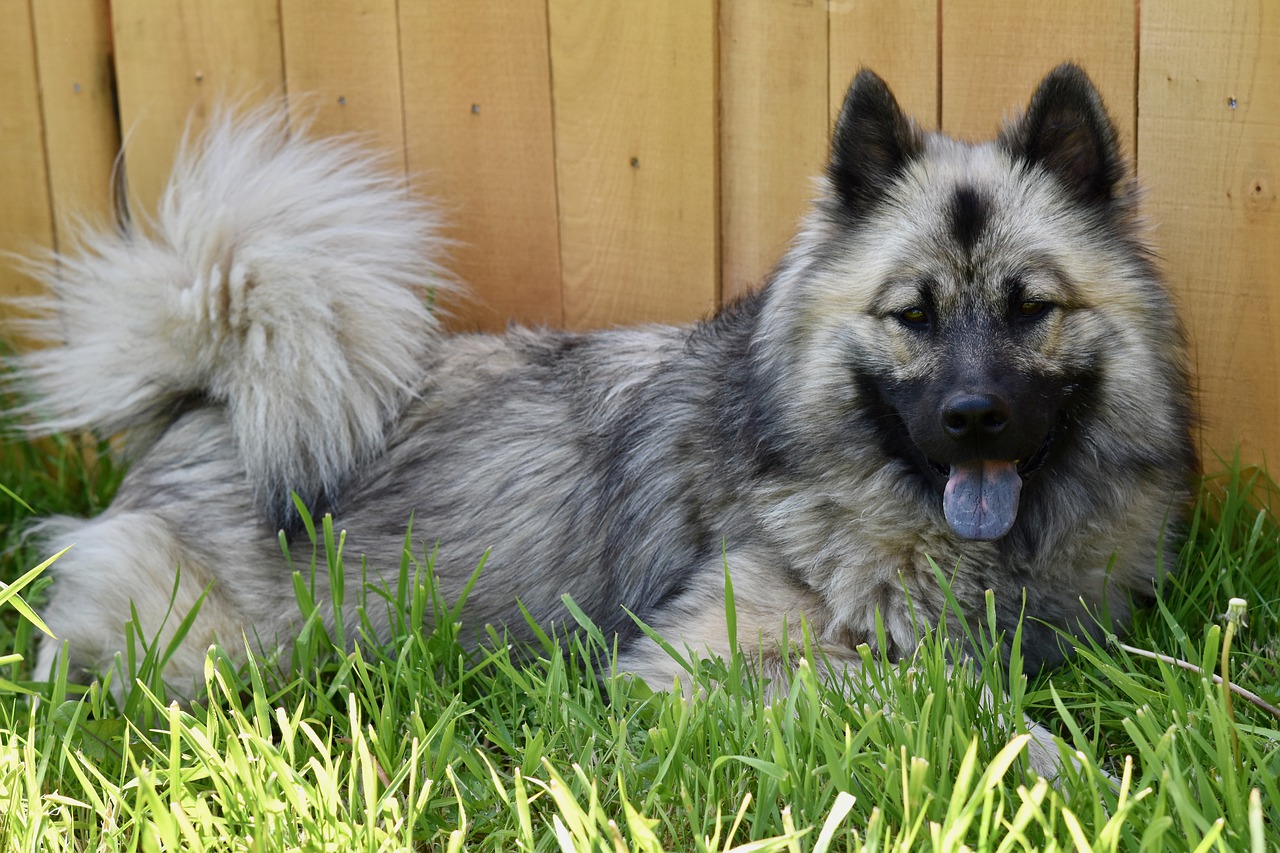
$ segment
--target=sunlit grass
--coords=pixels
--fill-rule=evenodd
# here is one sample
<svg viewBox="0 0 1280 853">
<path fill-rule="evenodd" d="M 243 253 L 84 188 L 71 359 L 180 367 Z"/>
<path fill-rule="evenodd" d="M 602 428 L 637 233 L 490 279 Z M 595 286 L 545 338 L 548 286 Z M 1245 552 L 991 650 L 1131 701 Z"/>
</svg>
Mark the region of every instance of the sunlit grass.
<svg viewBox="0 0 1280 853">
<path fill-rule="evenodd" d="M 1207 486 L 1179 572 L 1165 582 L 1159 606 L 1140 615 L 1124 642 L 1197 666 L 1201 673 L 1139 655 L 1112 641 L 1085 644 L 1065 668 L 1029 683 L 990 650 L 952 668 L 960 621 L 953 617 L 925 637 L 914 659 L 890 666 L 873 660 L 834 686 L 817 679 L 820 651 L 795 649 L 796 679 L 770 694 L 742 660 L 691 662 L 694 701 L 595 671 L 613 652 L 591 627 L 549 636 L 536 648 L 514 656 L 495 632 L 491 650 L 468 654 L 459 642 L 456 605 L 433 595 L 429 554 L 406 551 L 394 589 L 343 591 L 362 598 L 368 613 L 393 614 L 398 631 L 389 644 L 370 643 L 366 620 L 325 631 L 310 595 L 310 572 L 342 572 L 341 532 L 318 518 L 309 549 L 291 549 L 305 630 L 287 660 L 243 663 L 244 649 L 213 650 L 206 665 L 206 694 L 187 706 L 171 704 L 155 671 L 164 649 L 135 654 L 131 682 L 69 699 L 67 684 L 29 685 L 44 697 L 36 708 L 11 686 L 25 683 L 35 629 L 10 606 L 0 623 L 0 745 L 0 849 L 499 850 L 1272 850 L 1280 846 L 1280 719 L 1239 697 L 1229 710 L 1209 674 L 1219 669 L 1228 600 L 1248 601 L 1248 624 L 1232 640 L 1230 681 L 1280 705 L 1280 535 L 1266 478 L 1239 467 Z M 86 465 L 75 441 L 2 450 L 0 532 L 8 549 L 0 578 L 11 583 L 49 556 L 17 544 L 16 530 L 34 514 L 95 512 L 108 500 L 117 476 L 108 465 Z M 1027 769 L 1024 712 L 1063 737 L 1068 762 L 1054 785 Z M 29 584 L 21 593 L 38 611 L 39 591 Z"/>
</svg>

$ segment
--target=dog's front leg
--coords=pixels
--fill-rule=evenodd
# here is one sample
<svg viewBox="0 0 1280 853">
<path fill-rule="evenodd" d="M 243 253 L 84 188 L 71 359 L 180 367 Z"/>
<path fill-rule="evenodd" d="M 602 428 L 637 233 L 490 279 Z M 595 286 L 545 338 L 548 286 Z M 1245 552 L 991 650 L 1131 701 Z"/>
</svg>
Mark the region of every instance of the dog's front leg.
<svg viewBox="0 0 1280 853">
<path fill-rule="evenodd" d="M 771 702 L 788 694 L 807 638 L 817 643 L 815 673 L 823 682 L 852 689 L 855 670 L 863 666 L 863 655 L 845 643 L 831 641 L 827 607 L 814 593 L 773 578 L 767 585 L 761 585 L 759 562 L 730 556 L 727 561 L 733 590 L 732 621 L 723 580 L 696 585 L 646 619 L 648 626 L 678 654 L 727 659 L 740 648 Z M 625 648 L 618 658 L 619 671 L 642 679 L 651 689 L 678 691 L 693 702 L 697 690 L 685 663 L 648 635 Z M 1024 717 L 1029 738 L 1027 745 L 1029 766 L 1037 775 L 1053 781 L 1064 769 L 1055 736 L 1046 728 Z M 995 706 L 995 696 L 984 686 L 983 702 Z M 887 708 L 889 697 L 877 696 L 876 701 Z M 717 576 L 713 569 L 700 575 L 709 579 Z M 998 715 L 1002 728 L 1008 725 L 1003 715 Z"/>
</svg>

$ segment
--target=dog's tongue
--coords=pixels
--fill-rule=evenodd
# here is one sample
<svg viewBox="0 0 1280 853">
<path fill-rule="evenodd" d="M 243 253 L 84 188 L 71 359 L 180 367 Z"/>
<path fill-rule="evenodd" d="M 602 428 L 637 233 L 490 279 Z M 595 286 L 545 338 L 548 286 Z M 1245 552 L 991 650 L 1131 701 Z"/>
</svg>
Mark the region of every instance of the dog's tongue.
<svg viewBox="0 0 1280 853">
<path fill-rule="evenodd" d="M 944 514 L 952 529 L 961 537 L 974 540 L 995 540 L 1005 535 L 1011 528 L 1016 518 L 1022 481 L 1014 462 L 994 460 L 977 460 L 952 466 L 949 479 L 944 491 Z"/>
</svg>

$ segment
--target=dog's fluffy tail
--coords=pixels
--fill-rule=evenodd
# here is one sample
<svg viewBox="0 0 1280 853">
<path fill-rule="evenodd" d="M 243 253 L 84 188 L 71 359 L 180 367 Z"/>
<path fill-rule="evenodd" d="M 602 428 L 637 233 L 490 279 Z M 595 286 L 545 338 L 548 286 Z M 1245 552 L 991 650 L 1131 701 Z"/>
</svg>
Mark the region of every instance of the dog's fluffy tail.
<svg viewBox="0 0 1280 853">
<path fill-rule="evenodd" d="M 389 424 L 406 401 L 439 332 L 427 301 L 451 286 L 438 265 L 444 244 L 431 209 L 413 198 L 405 182 L 351 142 L 313 139 L 291 131 L 283 108 L 238 117 L 219 115 L 198 139 L 187 136 L 154 222 L 87 234 L 76 251 L 30 264 L 48 294 L 16 302 L 16 332 L 48 344 L 13 359 L 13 376 L 29 396 L 21 411 L 31 433 L 89 429 L 104 437 L 127 429 L 134 448 L 147 445 L 175 413 L 195 399 L 223 404 L 254 492 L 274 519 L 289 517 L 291 490 L 310 500 L 329 500 L 346 474 L 381 448 Z"/>
</svg>

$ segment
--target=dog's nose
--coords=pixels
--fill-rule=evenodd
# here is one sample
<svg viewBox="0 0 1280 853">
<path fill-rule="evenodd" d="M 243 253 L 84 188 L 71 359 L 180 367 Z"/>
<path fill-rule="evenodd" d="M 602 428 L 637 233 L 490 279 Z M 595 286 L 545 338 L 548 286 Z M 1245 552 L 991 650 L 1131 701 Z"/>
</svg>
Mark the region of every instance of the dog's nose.
<svg viewBox="0 0 1280 853">
<path fill-rule="evenodd" d="M 1000 434 L 1009 423 L 1010 413 L 1007 403 L 998 396 L 990 394 L 966 394 L 955 394 L 948 400 L 941 413 L 942 425 L 947 434 L 956 440 L 991 438 Z"/>
</svg>

